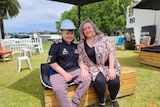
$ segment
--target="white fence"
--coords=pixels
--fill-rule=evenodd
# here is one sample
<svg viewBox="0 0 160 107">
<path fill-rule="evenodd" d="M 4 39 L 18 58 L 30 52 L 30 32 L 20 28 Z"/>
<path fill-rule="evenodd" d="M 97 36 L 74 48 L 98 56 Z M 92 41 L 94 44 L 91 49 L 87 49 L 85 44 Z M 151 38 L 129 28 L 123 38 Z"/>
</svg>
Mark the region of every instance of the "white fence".
<svg viewBox="0 0 160 107">
<path fill-rule="evenodd" d="M 42 38 L 41 37 L 39 41 L 32 40 L 31 38 L 28 39 L 1 39 L 1 41 L 0 42 L 1 42 L 4 49 L 7 50 L 11 49 L 13 51 L 13 55 L 15 53 L 21 53 L 22 52 L 21 48 L 27 48 L 31 49 L 32 52 L 35 52 L 35 45 L 41 46 L 40 47 L 41 52 L 43 52 L 42 42 Z M 119 36 L 108 36 L 108 37 L 111 41 L 113 45 L 115 45 L 118 39 L 118 37 L 121 37 Z"/>
<path fill-rule="evenodd" d="M 37 51 L 35 49 L 36 44 L 38 46 L 39 46 L 41 52 L 43 52 L 42 39 L 41 38 L 38 40 L 33 40 L 29 38 L 30 39 L 2 39 L 1 42 L 4 49 L 7 50 L 11 49 L 13 51 L 13 55 L 15 53 L 20 53 L 23 51 L 20 49 L 25 48 L 31 49 L 32 53 L 33 52 Z"/>
</svg>

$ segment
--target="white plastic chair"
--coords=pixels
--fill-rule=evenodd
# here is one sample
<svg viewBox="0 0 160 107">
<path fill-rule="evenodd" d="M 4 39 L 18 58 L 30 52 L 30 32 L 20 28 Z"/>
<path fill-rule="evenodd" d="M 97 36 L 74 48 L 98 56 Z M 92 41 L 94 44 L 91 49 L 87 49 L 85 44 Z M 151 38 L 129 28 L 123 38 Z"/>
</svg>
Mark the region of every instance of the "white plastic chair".
<svg viewBox="0 0 160 107">
<path fill-rule="evenodd" d="M 30 57 L 32 57 L 32 54 L 30 49 L 26 48 L 21 48 L 22 52 L 23 50 L 23 55 L 26 56 L 27 56 L 27 52 L 28 52 Z"/>
<path fill-rule="evenodd" d="M 18 72 L 22 71 L 21 70 L 21 62 L 23 61 L 27 61 L 28 66 L 31 71 L 32 69 L 29 58 L 28 56 L 20 56 L 22 57 L 18 57 Z"/>
<path fill-rule="evenodd" d="M 41 50 L 41 48 L 39 44 L 37 44 L 34 46 L 35 52 L 36 54 L 38 52 L 39 53 L 43 52 Z"/>
</svg>

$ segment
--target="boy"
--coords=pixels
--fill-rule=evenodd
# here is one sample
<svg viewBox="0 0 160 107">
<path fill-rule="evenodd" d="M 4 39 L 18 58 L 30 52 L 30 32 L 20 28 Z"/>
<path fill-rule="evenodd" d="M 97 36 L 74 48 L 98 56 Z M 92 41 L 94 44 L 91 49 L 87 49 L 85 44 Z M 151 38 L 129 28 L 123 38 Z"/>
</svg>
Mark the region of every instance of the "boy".
<svg viewBox="0 0 160 107">
<path fill-rule="evenodd" d="M 50 81 L 56 96 L 61 106 L 62 107 L 77 107 L 90 84 L 91 80 L 90 76 L 88 74 L 88 79 L 82 79 L 81 75 L 81 71 L 79 66 L 78 65 L 78 61 L 79 55 L 77 51 L 77 45 L 73 43 L 74 37 L 74 31 L 76 28 L 72 21 L 68 19 L 65 19 L 61 24 L 61 28 L 60 26 L 62 37 L 62 42 L 60 43 L 56 43 L 52 45 L 49 52 L 49 56 L 51 56 L 50 67 L 55 70 L 51 72 Z M 69 81 L 74 81 L 78 86 L 73 96 L 71 102 L 67 95 L 68 91 L 67 89 L 68 87 L 68 82 L 71 82 Z"/>
</svg>

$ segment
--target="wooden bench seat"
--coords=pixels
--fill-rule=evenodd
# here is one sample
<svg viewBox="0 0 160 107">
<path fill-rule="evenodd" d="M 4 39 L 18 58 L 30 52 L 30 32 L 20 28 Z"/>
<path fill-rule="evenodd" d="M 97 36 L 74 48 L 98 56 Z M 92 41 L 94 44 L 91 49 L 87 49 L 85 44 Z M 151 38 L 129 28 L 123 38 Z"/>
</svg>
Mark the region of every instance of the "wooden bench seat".
<svg viewBox="0 0 160 107">
<path fill-rule="evenodd" d="M 136 86 L 136 72 L 132 69 L 126 67 L 122 67 L 121 70 L 120 85 L 120 89 L 118 94 L 117 97 L 118 98 L 129 95 L 133 94 L 135 90 Z M 93 87 L 93 86 L 92 82 L 89 88 L 86 93 L 82 99 L 82 100 L 78 107 L 83 107 L 91 105 L 98 103 L 98 100 Z M 44 99 L 45 107 L 60 107 L 60 106 L 55 96 L 53 91 L 51 90 L 44 90 Z M 75 85 L 71 85 L 73 86 L 69 86 L 68 91 L 69 91 L 68 93 L 68 97 L 71 98 L 72 98 L 72 97 L 77 86 Z M 108 88 L 106 88 L 106 98 L 109 99 L 109 95 Z"/>
<path fill-rule="evenodd" d="M 160 53 L 145 51 L 140 51 L 139 55 L 139 59 L 140 63 L 152 66 L 159 67 L 160 67 Z"/>
</svg>

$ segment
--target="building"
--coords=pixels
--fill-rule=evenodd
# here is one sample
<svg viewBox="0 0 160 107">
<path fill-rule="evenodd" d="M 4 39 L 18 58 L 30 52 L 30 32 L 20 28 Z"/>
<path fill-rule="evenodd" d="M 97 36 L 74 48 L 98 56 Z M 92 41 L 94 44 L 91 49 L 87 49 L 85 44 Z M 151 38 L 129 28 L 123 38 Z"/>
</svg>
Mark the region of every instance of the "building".
<svg viewBox="0 0 160 107">
<path fill-rule="evenodd" d="M 135 40 L 136 43 L 140 43 L 140 40 L 141 36 L 145 34 L 148 35 L 152 36 L 155 40 L 151 42 L 155 42 L 156 41 L 159 45 L 160 43 L 160 19 L 159 21 L 160 17 L 160 11 L 151 10 L 147 9 L 140 9 L 132 8 L 137 4 L 134 4 L 127 7 L 126 26 L 126 28 L 133 28 L 134 32 Z"/>
</svg>

